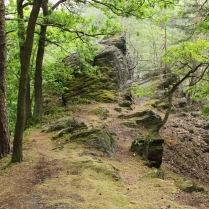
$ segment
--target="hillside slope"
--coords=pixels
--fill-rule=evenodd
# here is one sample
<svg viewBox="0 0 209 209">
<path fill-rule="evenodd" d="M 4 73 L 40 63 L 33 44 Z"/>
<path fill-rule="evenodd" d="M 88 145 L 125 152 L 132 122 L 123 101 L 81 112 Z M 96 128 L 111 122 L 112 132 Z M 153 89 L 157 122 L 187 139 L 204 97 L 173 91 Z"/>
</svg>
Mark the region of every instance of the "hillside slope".
<svg viewBox="0 0 209 209">
<path fill-rule="evenodd" d="M 72 209 L 123 209 L 166 209 L 170 208 L 175 209 L 190 209 L 209 208 L 209 198 L 202 192 L 185 193 L 179 189 L 179 183 L 186 182 L 185 176 L 177 175 L 170 170 L 169 165 L 164 161 L 160 170 L 153 168 L 149 168 L 144 165 L 144 161 L 135 153 L 129 151 L 133 139 L 141 132 L 121 125 L 121 118 L 117 117 L 120 113 L 114 110 L 116 105 L 115 103 L 95 103 L 87 105 L 70 105 L 62 109 L 57 118 L 72 115 L 77 121 L 81 121 L 90 126 L 106 125 L 112 131 L 118 135 L 117 146 L 115 156 L 111 158 L 104 154 L 79 142 L 67 142 L 65 136 L 52 141 L 52 137 L 58 132 L 49 133 L 43 132 L 42 129 L 33 129 L 26 134 L 24 148 L 24 162 L 20 164 L 8 165 L 9 157 L 0 161 L 0 208 L 5 209 L 15 208 L 44 209 L 59 209 L 63 208 Z M 109 115 L 105 120 L 98 115 L 91 111 L 98 107 L 107 108 Z M 122 112 L 127 113 L 138 110 L 144 109 L 144 105 L 136 104 L 130 109 L 124 108 Z M 176 121 L 173 115 L 169 123 Z"/>
<path fill-rule="evenodd" d="M 17 164 L 10 164 L 10 155 L 0 161 L 0 209 L 114 209 L 204 209 L 209 208 L 208 190 L 209 186 L 209 146 L 208 137 L 209 123 L 202 119 L 198 111 L 192 106 L 188 106 L 184 100 L 181 106 L 175 94 L 172 112 L 166 125 L 162 128 L 157 136 L 161 144 L 156 146 L 152 150 L 155 155 L 148 159 L 150 164 L 138 155 L 138 151 L 130 152 L 131 144 L 139 145 L 140 149 L 146 147 L 146 142 L 150 149 L 153 135 L 148 135 L 152 126 L 156 126 L 155 122 L 159 122 L 164 115 L 167 107 L 165 89 L 175 82 L 177 76 L 171 73 L 159 75 L 150 74 L 136 81 L 130 67 L 131 61 L 126 50 L 126 43 L 124 37 L 104 39 L 100 44 L 100 49 L 94 60 L 93 65 L 99 66 L 102 74 L 92 76 L 74 71 L 74 79 L 58 79 L 54 82 L 60 82 L 60 86 L 65 87 L 65 93 L 61 93 L 61 89 L 54 91 L 52 87 L 45 88 L 43 93 L 45 114 L 35 129 L 33 118 L 31 122 L 33 128 L 26 131 L 24 139 L 24 162 Z M 133 98 L 130 87 L 135 84 L 147 88 L 154 85 L 155 97 L 151 98 Z M 64 60 L 65 64 L 80 66 L 84 70 L 79 60 L 79 55 L 71 54 Z M 143 136 L 149 136 L 148 141 L 144 140 L 142 144 L 138 139 L 147 139 Z M 143 120 L 139 118 L 143 112 L 151 114 L 143 116 Z M 146 165 L 158 167 L 162 165 L 160 169 L 147 167 Z M 66 126 L 60 125 L 61 121 L 67 121 Z M 158 160 L 156 165 L 156 155 Z"/>
</svg>

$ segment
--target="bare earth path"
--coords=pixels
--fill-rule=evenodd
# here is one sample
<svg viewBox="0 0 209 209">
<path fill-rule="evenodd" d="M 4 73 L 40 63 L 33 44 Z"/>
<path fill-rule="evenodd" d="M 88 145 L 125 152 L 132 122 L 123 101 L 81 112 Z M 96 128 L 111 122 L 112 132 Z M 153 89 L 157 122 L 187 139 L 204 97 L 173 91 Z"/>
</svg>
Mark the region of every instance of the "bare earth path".
<svg viewBox="0 0 209 209">
<path fill-rule="evenodd" d="M 44 133 L 40 130 L 36 130 L 30 133 L 30 141 L 26 146 L 24 150 L 24 161 L 21 163 L 10 165 L 5 169 L 0 171 L 1 176 L 0 181 L 0 186 L 1 190 L 0 197 L 0 208 L 8 209 L 13 208 L 17 209 L 24 208 L 33 209 L 45 208 L 41 203 L 39 197 L 34 190 L 34 186 L 39 183 L 43 181 L 56 173 L 58 168 L 56 164 L 56 160 L 50 157 L 50 153 L 53 147 L 51 140 L 49 139 L 49 135 Z"/>
</svg>

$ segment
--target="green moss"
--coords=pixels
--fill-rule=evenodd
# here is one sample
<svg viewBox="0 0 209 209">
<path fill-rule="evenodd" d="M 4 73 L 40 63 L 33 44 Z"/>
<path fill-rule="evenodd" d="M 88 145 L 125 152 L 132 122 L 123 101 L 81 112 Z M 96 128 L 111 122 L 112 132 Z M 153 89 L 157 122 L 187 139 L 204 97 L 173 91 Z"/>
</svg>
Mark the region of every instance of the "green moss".
<svg viewBox="0 0 209 209">
<path fill-rule="evenodd" d="M 96 115 L 100 116 L 100 119 L 104 120 L 108 118 L 109 116 L 109 110 L 107 108 L 103 107 L 98 107 L 96 108 L 92 110 L 91 109 L 91 113 L 95 114 Z"/>
<path fill-rule="evenodd" d="M 163 170 L 161 169 L 152 169 L 143 177 L 145 178 L 149 178 L 147 179 L 151 178 L 155 178 L 164 179 L 165 174 Z"/>
<path fill-rule="evenodd" d="M 102 152 L 108 154 L 109 157 L 113 157 L 116 149 L 115 140 L 112 136 L 109 131 L 106 127 L 96 127 L 98 128 L 94 128 L 86 130 L 81 130 L 74 132 L 66 142 L 74 142 L 83 143 L 85 144 L 87 148 L 93 148 Z"/>
<path fill-rule="evenodd" d="M 204 192 L 204 188 L 199 186 L 194 182 L 188 179 L 183 178 L 179 178 L 179 179 L 175 181 L 176 184 L 182 191 L 190 193 L 193 192 Z"/>
<path fill-rule="evenodd" d="M 64 84 L 66 86 L 66 90 L 64 94 L 64 98 L 68 101 L 72 101 L 74 97 L 79 97 L 80 99 L 84 99 L 92 101 L 106 102 L 110 102 L 115 101 L 116 95 L 116 83 L 118 82 L 110 77 L 113 69 L 103 67 L 102 70 L 103 71 L 101 76 L 90 76 L 84 75 L 81 77 L 76 78 L 69 81 Z"/>
<path fill-rule="evenodd" d="M 83 104 L 93 104 L 94 102 L 94 100 L 92 99 L 82 98 L 78 95 L 79 96 L 72 97 L 72 98 L 68 100 L 68 104 L 72 105 Z"/>
<path fill-rule="evenodd" d="M 69 170 L 71 174 L 75 173 L 75 172 L 80 175 L 87 169 L 90 169 L 94 171 L 100 175 L 102 175 L 106 178 L 108 179 L 112 179 L 114 181 L 119 181 L 121 179 L 119 174 L 119 170 L 112 166 L 107 166 L 105 165 L 101 162 L 97 162 L 90 160 L 85 160 L 87 161 L 82 161 L 78 163 L 79 162 L 73 163 L 71 164 L 68 169 Z"/>
<path fill-rule="evenodd" d="M 92 92 L 87 95 L 91 98 L 95 98 L 96 101 L 101 102 L 105 102 L 107 103 L 116 101 L 116 91 L 114 90 L 100 90 L 96 92 Z"/>
<path fill-rule="evenodd" d="M 158 107 L 156 108 L 161 109 L 167 109 L 168 108 L 168 104 L 164 102 L 162 102 L 156 106 Z"/>
<path fill-rule="evenodd" d="M 61 132 L 63 131 L 59 132 L 55 134 L 50 138 L 53 140 L 57 140 L 57 139 L 65 141 L 68 140 L 71 134 L 70 133 L 66 134 L 64 134 Z"/>
</svg>

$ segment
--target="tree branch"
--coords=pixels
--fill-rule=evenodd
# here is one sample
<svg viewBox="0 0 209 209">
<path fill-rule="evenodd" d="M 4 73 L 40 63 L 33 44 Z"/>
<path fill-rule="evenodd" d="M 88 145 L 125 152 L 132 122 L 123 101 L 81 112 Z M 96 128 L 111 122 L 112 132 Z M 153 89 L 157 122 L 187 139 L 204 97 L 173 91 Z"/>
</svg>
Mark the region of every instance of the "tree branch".
<svg viewBox="0 0 209 209">
<path fill-rule="evenodd" d="M 46 38 L 45 41 L 55 45 L 59 47 L 65 51 L 68 52 L 65 48 L 61 46 L 58 42 L 52 41 Z"/>
<path fill-rule="evenodd" d="M 23 3 L 23 8 L 27 7 L 28 6 L 32 6 L 33 4 L 33 2 L 28 2 L 24 4 Z"/>
<path fill-rule="evenodd" d="M 174 92 L 178 87 L 182 82 L 183 84 L 183 80 L 184 82 L 190 75 L 191 74 L 197 71 L 199 67 L 203 65 L 203 63 L 201 63 L 198 65 L 193 69 L 188 72 L 185 76 L 172 86 L 172 87 L 169 91 L 169 93 L 172 93 L 170 94 L 174 93 Z"/>
<path fill-rule="evenodd" d="M 203 71 L 200 76 L 191 76 L 197 78 L 198 78 L 193 84 L 192 82 L 192 85 L 189 86 L 194 86 L 195 85 L 199 82 L 201 81 L 199 80 L 203 80 L 203 77 L 206 71 L 209 67 L 209 64 L 208 64 Z"/>
<path fill-rule="evenodd" d="M 49 12 L 51 12 L 57 8 L 60 4 L 66 2 L 66 0 L 60 0 L 54 4 L 51 8 L 51 11 Z"/>
<path fill-rule="evenodd" d="M 65 27 L 65 25 L 60 24 L 44 23 L 45 24 L 41 23 L 35 23 L 38 25 L 44 25 L 58 28 L 64 31 L 72 33 L 76 33 L 77 35 L 79 34 L 84 36 L 93 37 L 104 35 L 115 35 L 112 33 L 108 34 L 104 33 L 106 34 L 103 33 L 89 34 L 83 31 L 70 29 Z"/>
</svg>

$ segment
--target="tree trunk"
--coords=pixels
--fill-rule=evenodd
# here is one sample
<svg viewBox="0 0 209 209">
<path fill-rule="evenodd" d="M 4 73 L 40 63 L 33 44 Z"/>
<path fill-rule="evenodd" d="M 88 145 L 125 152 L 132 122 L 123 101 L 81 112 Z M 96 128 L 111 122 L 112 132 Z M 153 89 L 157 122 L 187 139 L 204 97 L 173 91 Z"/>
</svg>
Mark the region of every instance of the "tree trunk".
<svg viewBox="0 0 209 209">
<path fill-rule="evenodd" d="M 12 162 L 21 162 L 23 158 L 22 149 L 22 144 L 24 128 L 26 115 L 26 99 L 27 87 L 29 80 L 29 71 L 30 61 L 34 39 L 34 35 L 35 27 L 39 12 L 42 2 L 42 0 L 35 0 L 33 1 L 33 5 L 27 27 L 27 31 L 25 31 L 24 27 L 23 2 L 22 0 L 17 0 L 18 25 L 18 30 L 20 49 L 20 57 L 21 71 L 20 76 L 18 96 L 17 109 L 17 118 L 15 128 L 13 147 L 12 160 Z"/>
<path fill-rule="evenodd" d="M 6 104 L 6 41 L 5 22 L 5 12 L 4 1 L 0 0 L 0 158 L 2 158 L 7 154 L 10 152 L 9 134 L 8 121 L 8 116 Z"/>
<path fill-rule="evenodd" d="M 30 79 L 29 77 L 27 86 L 26 101 L 26 123 L 28 119 L 31 118 L 32 118 L 32 114 L 31 103 L 32 103 L 31 99 L 31 95 L 30 90 L 31 90 L 30 83 Z"/>
<path fill-rule="evenodd" d="M 167 95 L 168 103 L 168 107 L 166 112 L 162 121 L 158 126 L 154 127 L 151 131 L 151 133 L 159 133 L 160 128 L 165 125 L 168 119 L 172 109 L 172 102 L 173 92 L 169 91 L 167 94 L 169 95 Z"/>
<path fill-rule="evenodd" d="M 204 63 L 202 63 L 198 64 L 194 69 L 192 69 L 183 76 L 185 77 L 183 77 L 177 81 L 178 82 L 172 84 L 170 89 L 168 90 L 167 94 L 168 104 L 168 108 L 161 123 L 157 126 L 152 129 L 151 132 L 155 132 L 155 133 L 157 132 L 158 133 L 161 127 L 165 125 L 168 119 L 172 109 L 172 100 L 173 94 L 177 89 L 180 85 L 181 84 L 192 75 L 194 75 L 203 64 L 204 66 Z M 208 67 L 207 65 L 206 70 Z"/>
<path fill-rule="evenodd" d="M 47 29 L 47 25 L 42 25 L 40 31 L 39 41 L 38 45 L 38 49 L 36 59 L 35 79 L 34 86 L 34 112 L 33 114 L 35 117 L 44 115 L 43 114 L 43 107 L 42 88 L 42 71 L 44 54 L 45 44 L 46 33 Z M 43 0 L 43 6 L 42 6 L 44 18 L 45 17 L 48 15 L 48 0 Z"/>
</svg>

